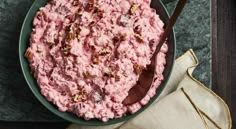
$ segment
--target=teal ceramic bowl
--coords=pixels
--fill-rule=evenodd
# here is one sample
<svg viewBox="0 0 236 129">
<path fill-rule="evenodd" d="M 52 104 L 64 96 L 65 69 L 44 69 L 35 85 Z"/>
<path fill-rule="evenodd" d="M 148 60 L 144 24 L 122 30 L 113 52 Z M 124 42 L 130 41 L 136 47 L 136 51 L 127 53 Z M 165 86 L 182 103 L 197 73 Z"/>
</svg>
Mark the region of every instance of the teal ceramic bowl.
<svg viewBox="0 0 236 129">
<path fill-rule="evenodd" d="M 35 15 L 39 8 L 45 6 L 45 4 L 49 1 L 47 0 L 35 0 L 29 11 L 26 16 L 21 30 L 19 44 L 19 55 L 21 67 L 25 78 L 29 87 L 38 100 L 49 110 L 58 116 L 66 120 L 71 122 L 76 123 L 83 125 L 88 125 L 99 126 L 113 124 L 125 121 L 131 118 L 132 118 L 146 109 L 150 106 L 159 95 L 162 91 L 166 84 L 170 76 L 172 69 L 174 61 L 175 53 L 175 38 L 173 29 L 172 31 L 168 38 L 168 43 L 169 49 L 166 57 L 167 61 L 167 63 L 163 74 L 165 79 L 164 80 L 157 90 L 157 92 L 155 96 L 150 100 L 148 104 L 143 107 L 137 112 L 134 114 L 127 114 L 127 115 L 117 119 L 112 119 L 106 122 L 103 122 L 96 119 L 89 120 L 87 121 L 82 118 L 78 117 L 72 113 L 64 112 L 59 111 L 56 106 L 51 103 L 44 98 L 40 92 L 39 88 L 34 78 L 31 74 L 28 62 L 26 58 L 25 59 L 24 54 L 26 50 L 29 45 L 29 42 L 30 34 L 32 30 L 32 22 Z M 166 23 L 168 22 L 169 16 L 166 10 L 166 9 L 161 2 L 157 0 L 153 0 L 151 4 L 151 7 L 156 9 L 162 20 Z"/>
</svg>

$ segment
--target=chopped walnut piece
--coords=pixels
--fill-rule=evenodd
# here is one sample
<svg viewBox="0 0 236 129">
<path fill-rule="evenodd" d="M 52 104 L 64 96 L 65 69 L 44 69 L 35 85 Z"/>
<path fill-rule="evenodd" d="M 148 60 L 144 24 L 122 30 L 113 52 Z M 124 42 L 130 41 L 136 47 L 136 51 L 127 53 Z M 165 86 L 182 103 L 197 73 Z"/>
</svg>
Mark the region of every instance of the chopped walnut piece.
<svg viewBox="0 0 236 129">
<path fill-rule="evenodd" d="M 95 6 L 93 12 L 95 14 L 99 11 L 99 7 Z"/>
<path fill-rule="evenodd" d="M 98 57 L 94 57 L 92 60 L 92 61 L 94 64 L 98 64 L 100 61 Z"/>
<path fill-rule="evenodd" d="M 59 39 L 54 39 L 54 44 L 58 44 L 59 43 Z"/>
<path fill-rule="evenodd" d="M 85 92 L 86 91 L 82 89 L 82 91 L 78 91 L 80 92 L 74 95 L 73 96 L 73 101 L 76 102 L 83 102 L 87 100 L 87 93 Z"/>
<path fill-rule="evenodd" d="M 130 14 L 134 14 L 138 9 L 139 5 L 137 4 L 133 4 L 130 9 Z"/>
<path fill-rule="evenodd" d="M 36 16 L 37 14 L 37 17 L 40 17 L 44 15 L 43 11 L 38 11 L 40 12 L 37 12 Z"/>
<path fill-rule="evenodd" d="M 79 8 L 77 12 L 76 14 L 75 12 L 75 17 L 78 18 L 80 18 L 83 14 L 84 13 L 84 9 L 83 8 Z"/>
<path fill-rule="evenodd" d="M 91 79 L 95 77 L 94 75 L 91 75 L 91 73 L 87 71 L 85 72 L 83 72 L 83 74 L 84 78 L 89 79 Z"/>
<path fill-rule="evenodd" d="M 124 33 L 120 34 L 120 41 L 125 41 L 127 36 L 127 33 Z"/>
<path fill-rule="evenodd" d="M 94 64 L 98 64 L 100 61 L 99 57 L 97 53 L 94 53 L 91 58 L 91 60 L 93 63 Z"/>
<path fill-rule="evenodd" d="M 60 31 L 59 34 L 60 37 L 63 36 L 63 32 Z"/>
<path fill-rule="evenodd" d="M 134 35 L 138 42 L 143 43 L 144 41 L 144 37 L 138 34 L 136 34 Z"/>
<path fill-rule="evenodd" d="M 113 40 L 114 43 L 116 43 L 120 41 L 119 37 L 118 36 L 114 36 L 112 40 Z"/>
<path fill-rule="evenodd" d="M 139 75 L 140 74 L 142 73 L 143 67 L 137 64 L 134 64 L 133 67 L 135 74 Z"/>
<path fill-rule="evenodd" d="M 109 72 L 106 72 L 102 75 L 105 77 L 109 77 L 107 78 L 114 77 L 113 73 L 111 71 L 110 70 Z"/>
<path fill-rule="evenodd" d="M 38 11 L 36 15 L 37 17 L 37 18 L 41 20 L 41 19 L 45 17 L 45 13 L 43 11 L 39 11 L 39 13 Z"/>
<path fill-rule="evenodd" d="M 102 49 L 99 53 L 99 55 L 104 56 L 110 53 L 111 51 L 108 49 Z"/>
<path fill-rule="evenodd" d="M 69 25 L 65 27 L 65 31 L 68 32 L 72 31 L 71 30 L 71 25 Z"/>
<path fill-rule="evenodd" d="M 83 14 L 82 12 L 78 13 L 75 13 L 75 17 L 76 19 L 81 17 Z"/>
<path fill-rule="evenodd" d="M 100 10 L 99 7 L 95 6 L 97 7 L 94 7 L 94 9 L 93 13 L 95 14 L 100 18 L 102 18 L 104 13 L 104 11 Z"/>
<path fill-rule="evenodd" d="M 28 48 L 24 55 L 29 61 L 33 59 L 33 54 Z"/>
<path fill-rule="evenodd" d="M 91 21 L 89 25 L 90 27 L 95 25 L 96 24 L 95 21 Z"/>
<path fill-rule="evenodd" d="M 72 3 L 73 6 L 78 6 L 80 4 L 79 0 L 74 0 Z"/>
<path fill-rule="evenodd" d="M 63 54 L 68 55 L 71 49 L 71 45 L 70 44 L 66 44 L 62 47 L 61 48 L 61 52 L 62 50 Z"/>
<path fill-rule="evenodd" d="M 77 14 L 83 14 L 84 10 L 84 8 L 79 8 L 77 12 L 79 13 Z"/>
<path fill-rule="evenodd" d="M 52 42 L 49 41 L 49 42 L 46 43 L 50 46 L 49 47 L 54 45 L 56 43 Z"/>
<path fill-rule="evenodd" d="M 77 35 L 77 40 L 79 41 L 81 37 L 79 36 L 81 35 Z"/>
<path fill-rule="evenodd" d="M 76 38 L 77 37 L 75 33 L 70 32 L 66 34 L 66 40 L 69 41 L 70 41 Z"/>
<path fill-rule="evenodd" d="M 114 53 L 114 58 L 117 59 L 119 58 L 120 54 L 117 50 L 117 48 Z"/>
<path fill-rule="evenodd" d="M 114 44 L 115 43 L 122 41 L 125 41 L 127 36 L 127 33 L 124 33 L 120 34 L 118 36 L 114 36 L 112 40 L 113 40 Z"/>
<path fill-rule="evenodd" d="M 100 18 L 102 18 L 104 13 L 103 11 L 99 10 L 97 12 L 97 16 Z"/>
<path fill-rule="evenodd" d="M 79 26 L 76 30 L 76 34 L 79 35 L 81 31 L 81 28 Z"/>
<path fill-rule="evenodd" d="M 92 3 L 88 3 L 85 8 L 86 11 L 91 12 L 94 8 L 94 4 Z"/>
<path fill-rule="evenodd" d="M 81 102 L 81 98 L 82 96 L 78 94 L 75 94 L 73 97 L 73 101 L 76 102 Z"/>
<path fill-rule="evenodd" d="M 91 45 L 92 46 L 89 46 L 91 51 L 94 52 L 95 52 L 96 49 L 95 46 Z M 98 57 L 98 54 L 94 54 L 94 56 Z"/>
<path fill-rule="evenodd" d="M 120 76 L 119 75 L 115 75 L 115 81 L 120 81 Z"/>
</svg>

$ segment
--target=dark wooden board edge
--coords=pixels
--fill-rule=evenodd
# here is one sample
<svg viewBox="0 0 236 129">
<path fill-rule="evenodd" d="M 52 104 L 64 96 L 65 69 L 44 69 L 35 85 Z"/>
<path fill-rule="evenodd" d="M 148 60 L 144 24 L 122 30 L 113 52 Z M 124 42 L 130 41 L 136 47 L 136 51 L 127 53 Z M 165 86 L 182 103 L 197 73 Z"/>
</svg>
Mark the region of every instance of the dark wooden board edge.
<svg viewBox="0 0 236 129">
<path fill-rule="evenodd" d="M 231 112 L 232 120 L 233 120 L 232 127 L 236 127 L 236 113 L 235 109 L 236 107 L 236 103 L 232 101 L 236 95 L 236 50 L 236 1 L 234 0 L 211 0 L 212 23 L 212 85 L 213 91 L 215 91 L 218 95 L 222 97 L 228 105 Z"/>
</svg>

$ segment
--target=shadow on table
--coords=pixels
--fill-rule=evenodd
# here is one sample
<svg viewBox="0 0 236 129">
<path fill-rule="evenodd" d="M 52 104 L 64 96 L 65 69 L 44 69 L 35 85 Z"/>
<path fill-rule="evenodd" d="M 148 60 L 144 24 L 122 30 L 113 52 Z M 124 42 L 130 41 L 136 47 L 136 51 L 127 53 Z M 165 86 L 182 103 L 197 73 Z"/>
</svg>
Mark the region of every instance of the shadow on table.
<svg viewBox="0 0 236 129">
<path fill-rule="evenodd" d="M 64 121 L 50 112 L 40 104 L 38 100 L 34 97 L 29 88 L 25 80 L 21 71 L 18 55 L 18 43 L 21 26 L 23 22 L 25 16 L 33 1 L 25 0 L 1 0 L 0 3 L 0 52 L 1 57 L 0 58 L 0 106 L 0 120 L 5 121 L 53 121 L 51 120 L 60 121 Z"/>
</svg>

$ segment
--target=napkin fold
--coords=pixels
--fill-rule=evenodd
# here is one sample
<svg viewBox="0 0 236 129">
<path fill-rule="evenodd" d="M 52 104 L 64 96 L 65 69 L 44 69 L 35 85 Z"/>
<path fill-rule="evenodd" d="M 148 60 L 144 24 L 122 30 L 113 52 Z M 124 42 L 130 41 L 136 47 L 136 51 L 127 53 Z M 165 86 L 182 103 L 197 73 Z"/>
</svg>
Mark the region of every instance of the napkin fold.
<svg viewBox="0 0 236 129">
<path fill-rule="evenodd" d="M 66 129 L 230 129 L 232 125 L 232 121 L 230 115 L 229 109 L 223 100 L 213 92 L 192 76 L 192 73 L 197 66 L 198 65 L 198 61 L 192 49 L 190 49 L 180 57 L 176 59 L 173 71 L 171 76 L 165 88 L 158 98 L 150 107 L 134 118 L 124 123 L 120 123 L 112 125 L 106 126 L 83 126 L 76 124 L 72 124 Z"/>
</svg>

